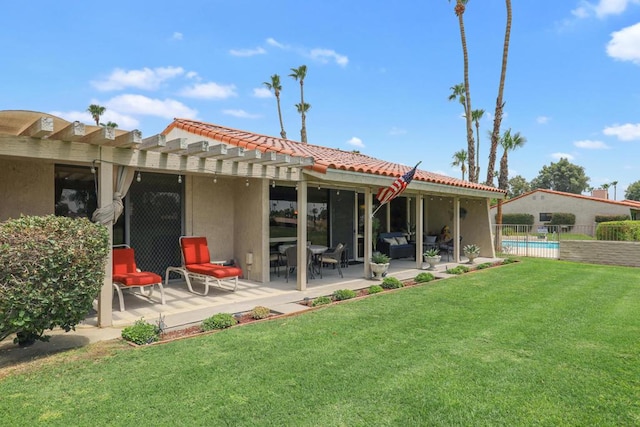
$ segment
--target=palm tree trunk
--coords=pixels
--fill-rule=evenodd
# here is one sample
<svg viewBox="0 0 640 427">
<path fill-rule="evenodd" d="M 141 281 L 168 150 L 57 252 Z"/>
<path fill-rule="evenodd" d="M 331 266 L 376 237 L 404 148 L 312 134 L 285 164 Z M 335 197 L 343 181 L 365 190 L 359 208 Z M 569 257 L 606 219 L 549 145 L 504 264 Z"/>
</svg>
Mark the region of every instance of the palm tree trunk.
<svg viewBox="0 0 640 427">
<path fill-rule="evenodd" d="M 470 94 L 469 74 L 468 55 L 463 17 L 463 13 L 458 14 L 460 30 L 463 51 L 464 65 L 465 106 L 466 128 L 467 132 L 468 150 L 468 171 L 469 181 L 477 183 L 475 157 L 475 144 L 473 135 L 472 120 L 471 114 L 472 114 Z"/>
<path fill-rule="evenodd" d="M 284 129 L 281 111 L 280 100 L 279 96 L 277 96 L 277 105 L 279 118 L 279 122 L 281 127 L 281 131 L 280 134 L 283 139 L 287 139 L 286 133 Z"/>
<path fill-rule="evenodd" d="M 307 143 L 306 122 L 306 115 L 304 109 L 305 102 L 304 104 L 303 87 L 304 83 L 302 79 L 300 80 L 301 98 L 301 104 L 303 107 L 301 114 L 301 120 L 302 124 L 301 129 L 301 142 L 306 143 Z"/>
<path fill-rule="evenodd" d="M 508 55 L 512 17 L 511 0 L 506 0 L 507 19 L 503 49 L 501 73 L 497 100 L 496 101 L 494 124 L 491 140 L 491 145 L 487 171 L 487 179 L 485 184 L 490 186 L 493 185 L 493 176 L 497 152 L 497 149 L 500 136 L 500 129 L 504 106 L 503 97 L 504 85 L 506 77 Z"/>
</svg>

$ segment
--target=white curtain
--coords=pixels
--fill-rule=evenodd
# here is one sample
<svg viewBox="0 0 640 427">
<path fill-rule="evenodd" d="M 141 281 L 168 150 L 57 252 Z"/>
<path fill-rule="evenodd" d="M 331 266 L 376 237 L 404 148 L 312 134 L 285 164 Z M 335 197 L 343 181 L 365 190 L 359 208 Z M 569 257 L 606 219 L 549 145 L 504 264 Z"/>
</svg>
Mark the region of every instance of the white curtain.
<svg viewBox="0 0 640 427">
<path fill-rule="evenodd" d="M 113 200 L 111 204 L 99 208 L 95 210 L 92 216 L 92 221 L 106 225 L 111 222 L 115 223 L 123 211 L 123 206 L 122 199 L 126 196 L 135 175 L 135 169 L 131 167 L 119 166 L 117 172 L 114 177 L 114 189 Z"/>
</svg>

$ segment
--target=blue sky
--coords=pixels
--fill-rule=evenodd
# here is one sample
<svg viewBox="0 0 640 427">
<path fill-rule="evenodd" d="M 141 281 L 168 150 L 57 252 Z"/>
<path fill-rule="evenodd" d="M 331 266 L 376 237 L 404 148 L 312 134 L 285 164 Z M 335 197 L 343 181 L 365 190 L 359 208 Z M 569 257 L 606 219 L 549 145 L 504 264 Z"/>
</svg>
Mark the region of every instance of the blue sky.
<svg viewBox="0 0 640 427">
<path fill-rule="evenodd" d="M 466 148 L 465 125 L 460 104 L 448 101 L 452 86 L 464 80 L 459 28 L 452 4 L 444 0 L 414 1 L 379 1 L 199 0 L 139 2 L 119 1 L 101 2 L 56 1 L 8 2 L 0 17 L 0 48 L 3 53 L 0 108 L 49 112 L 70 120 L 92 121 L 85 108 L 93 102 L 108 107 L 103 121 L 116 121 L 121 129 L 140 129 L 145 137 L 161 132 L 175 117 L 192 118 L 252 132 L 280 136 L 275 98 L 262 85 L 273 73 L 281 75 L 283 119 L 289 139 L 300 140 L 300 117 L 293 106 L 300 101 L 299 84 L 289 76 L 291 68 L 306 64 L 305 101 L 311 104 L 307 120 L 308 142 L 362 153 L 411 166 L 421 159 L 421 168 L 460 178 L 460 171 L 451 167 L 453 152 Z M 584 168 L 593 188 L 617 180 L 617 200 L 623 199 L 626 187 L 640 177 L 640 0 L 513 0 L 513 20 L 502 129 L 521 133 L 529 142 L 510 156 L 510 176 L 521 175 L 531 181 L 542 167 L 563 157 Z M 469 54 L 472 108 L 488 111 L 481 123 L 481 179 L 486 173 L 488 146 L 487 130 L 491 130 L 498 86 L 506 14 L 503 0 L 469 0 L 465 20 Z"/>
</svg>

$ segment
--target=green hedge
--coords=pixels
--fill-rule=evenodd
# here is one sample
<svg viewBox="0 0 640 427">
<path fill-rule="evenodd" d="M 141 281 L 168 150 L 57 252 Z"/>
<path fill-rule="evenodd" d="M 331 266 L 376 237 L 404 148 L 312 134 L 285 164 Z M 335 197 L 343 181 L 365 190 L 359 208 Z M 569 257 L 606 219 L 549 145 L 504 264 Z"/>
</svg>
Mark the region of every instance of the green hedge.
<svg viewBox="0 0 640 427">
<path fill-rule="evenodd" d="M 558 212 L 560 213 L 552 213 L 551 221 L 547 224 L 552 225 L 571 225 L 569 226 L 575 225 L 576 218 L 574 213 L 564 213 Z"/>
<path fill-rule="evenodd" d="M 621 221 L 603 222 L 598 224 L 596 230 L 596 238 L 599 240 L 622 241 L 640 241 L 640 221 L 636 220 L 630 220 L 628 221 Z"/>
<path fill-rule="evenodd" d="M 595 222 L 598 223 L 606 222 L 619 221 L 626 221 L 631 219 L 629 215 L 596 215 L 595 218 Z"/>
<path fill-rule="evenodd" d="M 86 317 L 103 284 L 105 263 L 109 250 L 109 234 L 104 226 L 92 223 L 87 219 L 75 219 L 64 217 L 46 216 L 42 217 L 25 217 L 0 223 L 0 303 L 0 340 L 17 333 L 16 342 L 24 344 L 37 339 L 45 341 L 49 338 L 43 335 L 45 330 L 59 326 L 67 332 Z"/>
</svg>

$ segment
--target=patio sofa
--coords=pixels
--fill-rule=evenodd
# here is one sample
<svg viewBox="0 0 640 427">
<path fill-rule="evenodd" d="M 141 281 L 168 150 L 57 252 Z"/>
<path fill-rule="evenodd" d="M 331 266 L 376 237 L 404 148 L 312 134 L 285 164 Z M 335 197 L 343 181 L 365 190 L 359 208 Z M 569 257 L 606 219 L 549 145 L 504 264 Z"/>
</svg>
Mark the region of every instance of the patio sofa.
<svg viewBox="0 0 640 427">
<path fill-rule="evenodd" d="M 388 232 L 386 233 L 379 233 L 376 245 L 376 250 L 387 255 L 392 259 L 401 258 L 415 257 L 415 244 L 412 242 L 408 242 L 404 233 L 402 232 Z"/>
</svg>

